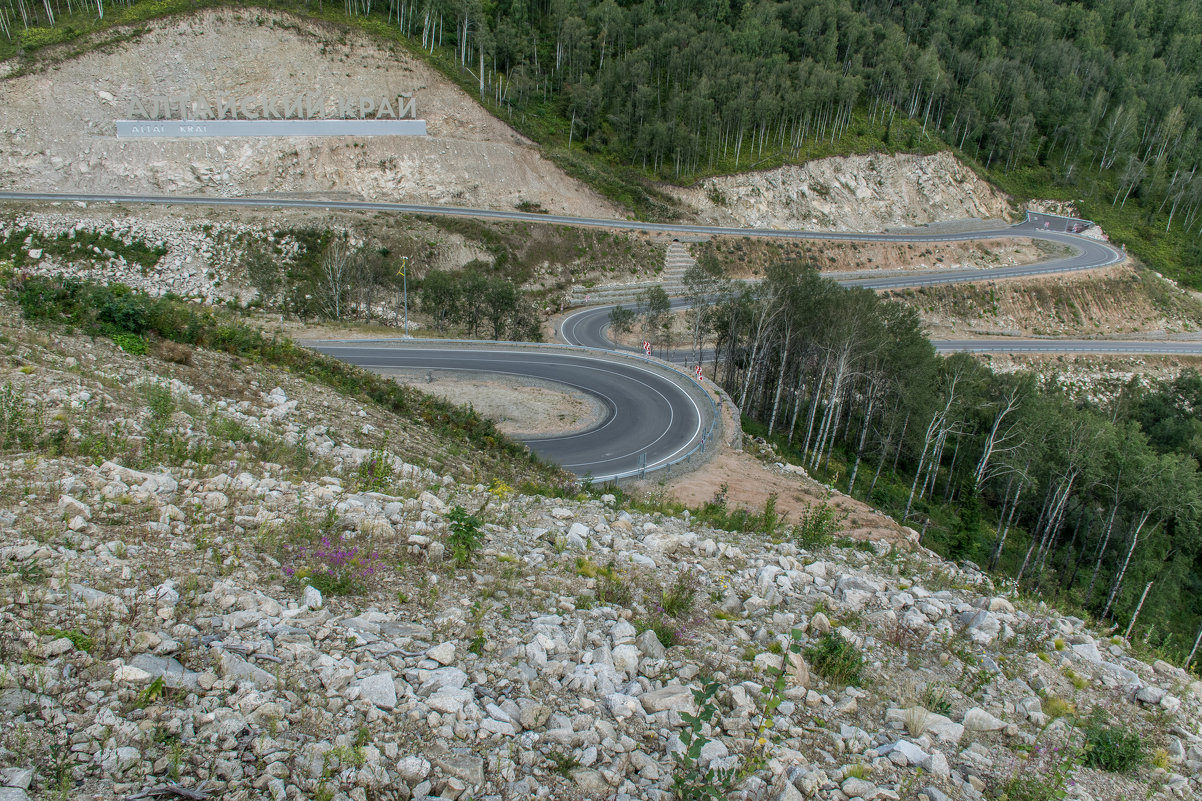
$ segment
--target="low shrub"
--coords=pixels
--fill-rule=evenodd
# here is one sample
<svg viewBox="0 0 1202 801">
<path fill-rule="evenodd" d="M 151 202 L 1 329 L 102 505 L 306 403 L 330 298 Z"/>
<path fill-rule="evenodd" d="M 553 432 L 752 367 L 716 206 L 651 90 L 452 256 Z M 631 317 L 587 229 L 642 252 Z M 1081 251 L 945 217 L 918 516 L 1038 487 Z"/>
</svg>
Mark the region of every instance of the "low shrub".
<svg viewBox="0 0 1202 801">
<path fill-rule="evenodd" d="M 660 607 L 665 614 L 679 618 L 687 615 L 692 612 L 696 595 L 699 590 L 699 576 L 695 571 L 688 569 L 679 572 L 671 584 L 661 592 Z"/>
<path fill-rule="evenodd" d="M 813 645 L 806 649 L 805 654 L 815 672 L 827 680 L 837 684 L 845 684 L 858 685 L 861 681 L 864 658 L 856 646 L 837 632 L 828 632 Z"/>
<path fill-rule="evenodd" d="M 124 351 L 133 355 L 145 355 L 148 351 L 147 341 L 140 336 L 134 334 L 124 333 L 116 333 L 112 338 L 115 344 Z"/>
<path fill-rule="evenodd" d="M 841 524 L 847 517 L 846 513 L 839 515 L 835 508 L 826 503 L 809 505 L 801 515 L 799 521 L 793 528 L 794 537 L 799 547 L 808 550 L 816 550 L 830 545 Z"/>
<path fill-rule="evenodd" d="M 1126 726 L 1112 725 L 1104 712 L 1096 707 L 1089 717 L 1080 725 L 1085 738 L 1083 762 L 1086 766 L 1117 773 L 1124 773 L 1132 770 L 1144 763 L 1146 759 L 1145 749 L 1139 733 Z"/>
</svg>

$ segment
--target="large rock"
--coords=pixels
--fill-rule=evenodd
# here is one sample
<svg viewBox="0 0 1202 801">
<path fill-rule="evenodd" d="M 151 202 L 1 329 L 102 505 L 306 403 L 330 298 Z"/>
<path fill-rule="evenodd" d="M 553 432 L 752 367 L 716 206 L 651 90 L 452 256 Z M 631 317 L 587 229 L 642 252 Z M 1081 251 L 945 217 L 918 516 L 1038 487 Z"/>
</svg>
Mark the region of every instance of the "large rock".
<svg viewBox="0 0 1202 801">
<path fill-rule="evenodd" d="M 425 698 L 442 688 L 460 689 L 464 687 L 468 680 L 467 674 L 461 669 L 454 667 L 444 667 L 435 670 L 427 671 L 422 671 L 417 694 Z"/>
<path fill-rule="evenodd" d="M 432 762 L 443 771 L 446 775 L 460 779 L 471 787 L 476 787 L 484 783 L 484 759 L 468 754 L 456 754 L 440 749 L 433 749 L 429 755 Z"/>
<path fill-rule="evenodd" d="M 639 699 L 648 714 L 669 710 L 692 713 L 696 710 L 692 692 L 689 687 L 681 685 L 669 685 L 663 688 L 645 693 Z"/>
<path fill-rule="evenodd" d="M 394 680 L 392 673 L 386 671 L 363 678 L 359 685 L 361 697 L 369 701 L 374 705 L 383 709 L 390 710 L 396 708 L 397 698 Z"/>
<path fill-rule="evenodd" d="M 219 666 L 221 675 L 239 681 L 248 681 L 261 688 L 272 689 L 278 684 L 277 679 L 270 673 L 229 652 L 222 651 L 219 658 Z"/>
<path fill-rule="evenodd" d="M 1007 723 L 982 709 L 973 707 L 966 712 L 962 722 L 963 727 L 970 731 L 996 731 L 1006 728 Z"/>
<path fill-rule="evenodd" d="M 635 643 L 642 655 L 650 659 L 663 659 L 666 654 L 666 650 L 653 630 L 647 630 L 638 636 Z"/>
<path fill-rule="evenodd" d="M 852 799 L 859 798 L 869 799 L 875 796 L 877 792 L 877 787 L 872 783 L 865 780 L 854 777 L 849 777 L 842 782 L 840 788 L 845 795 Z"/>
</svg>

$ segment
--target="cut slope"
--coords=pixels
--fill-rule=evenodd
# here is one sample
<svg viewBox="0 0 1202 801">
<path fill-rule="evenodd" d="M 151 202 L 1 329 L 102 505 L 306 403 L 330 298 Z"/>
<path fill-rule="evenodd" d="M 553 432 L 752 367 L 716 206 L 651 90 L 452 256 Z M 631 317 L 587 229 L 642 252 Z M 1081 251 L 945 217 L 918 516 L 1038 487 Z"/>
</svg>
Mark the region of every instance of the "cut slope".
<svg viewBox="0 0 1202 801">
<path fill-rule="evenodd" d="M 158 21 L 134 41 L 86 53 L 47 72 L 4 79 L 0 109 L 0 186 L 14 189 L 218 194 L 232 196 L 262 193 L 348 193 L 371 199 L 511 209 L 520 202 L 536 203 L 551 211 L 578 215 L 615 216 L 614 206 L 543 159 L 535 146 L 479 107 L 470 97 L 406 51 L 379 43 L 361 34 L 272 11 L 207 11 Z M 129 100 L 167 94 L 286 96 L 313 91 L 325 96 L 415 94 L 418 116 L 427 120 L 429 137 L 357 137 L 241 139 L 116 139 L 114 120 L 126 117 Z"/>
<path fill-rule="evenodd" d="M 928 156 L 877 154 L 828 158 L 768 171 L 707 178 L 693 188 L 672 190 L 684 201 L 694 207 L 703 221 L 714 224 L 841 231 L 871 231 L 968 218 L 1010 218 L 1012 211 L 1009 201 L 950 153 L 944 152 Z"/>
</svg>

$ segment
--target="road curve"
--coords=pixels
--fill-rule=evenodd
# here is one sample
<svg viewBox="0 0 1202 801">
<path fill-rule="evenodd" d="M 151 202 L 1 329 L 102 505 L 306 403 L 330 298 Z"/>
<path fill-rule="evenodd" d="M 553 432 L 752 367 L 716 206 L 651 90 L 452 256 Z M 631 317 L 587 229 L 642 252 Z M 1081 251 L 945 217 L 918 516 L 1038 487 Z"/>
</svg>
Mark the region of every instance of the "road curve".
<svg viewBox="0 0 1202 801">
<path fill-rule="evenodd" d="M 603 419 L 589 429 L 561 436 L 535 437 L 524 440 L 538 455 L 579 475 L 608 480 L 659 469 L 689 454 L 699 446 L 714 415 L 699 391 L 689 392 L 690 379 L 652 363 L 560 347 L 539 347 L 486 343 L 439 344 L 433 341 L 393 340 L 328 340 L 305 344 L 318 351 L 370 370 L 415 369 L 492 373 L 544 379 L 570 387 L 594 397 L 604 409 Z"/>
<path fill-rule="evenodd" d="M 659 468 L 700 446 L 705 414 L 696 400 L 677 383 L 645 367 L 636 367 L 603 355 L 566 354 L 560 351 L 500 350 L 478 346 L 478 350 L 367 346 L 330 342 L 316 347 L 338 358 L 373 369 L 408 367 L 487 371 L 537 377 L 575 387 L 597 398 L 607 411 L 604 421 L 591 429 L 568 436 L 528 440 L 531 449 L 577 473 L 602 480 Z M 736 235 L 798 240 L 913 242 L 959 241 L 1017 237 L 1042 239 L 1067 246 L 1070 254 L 1035 264 L 985 269 L 937 271 L 843 278 L 844 285 L 886 289 L 1009 278 L 1092 269 L 1122 262 L 1125 254 L 1106 243 L 1049 228 L 1050 219 L 1033 216 L 1017 226 L 963 232 L 851 233 L 655 223 L 416 204 L 279 198 L 0 192 L 0 201 L 109 203 L 279 209 L 300 208 L 464 217 L 686 235 Z M 562 337 L 569 343 L 607 349 L 615 347 L 605 335 L 609 308 L 587 310 L 567 318 L 562 325 Z M 1071 346 L 1095 353 L 1150 351 L 1104 350 L 1099 342 L 1056 343 L 1037 341 L 1022 345 L 1031 351 L 1066 352 Z M 993 348 L 978 342 L 938 343 L 943 350 L 984 350 Z M 1188 343 L 1155 343 L 1196 353 L 1199 346 Z M 996 349 L 1018 352 L 1017 342 L 1001 340 Z"/>
<path fill-rule="evenodd" d="M 990 239 L 1005 237 L 1037 238 L 1068 246 L 1074 251 L 1072 255 L 1029 265 L 974 270 L 942 271 L 876 279 L 853 279 L 848 284 L 876 288 L 897 288 L 1092 269 L 1118 263 L 1125 257 L 1121 251 L 1104 242 L 1042 227 L 1034 217 L 1015 226 L 965 232 L 853 233 L 657 223 L 434 205 L 262 197 L 233 197 L 141 195 L 0 192 L 0 201 L 113 203 L 152 205 L 187 205 L 209 207 L 266 208 L 296 208 L 353 211 L 378 211 L 403 214 L 449 216 L 687 235 L 736 235 L 798 240 L 909 242 L 917 243 Z"/>
<path fill-rule="evenodd" d="M 992 337 L 988 338 L 952 340 L 931 340 L 936 350 L 942 353 L 959 352 L 982 353 L 1047 353 L 1093 355 L 1157 355 L 1202 356 L 1202 340 L 1081 339 Z M 637 349 L 614 344 L 608 337 L 609 314 L 613 306 L 587 308 L 565 316 L 559 327 L 563 339 L 570 344 L 599 349 L 611 349 L 637 353 Z M 656 355 L 675 363 L 692 365 L 693 357 L 690 351 L 677 349 L 666 353 Z M 673 302 L 673 308 L 683 308 L 688 304 L 680 298 Z M 707 350 L 703 357 L 707 361 L 712 358 L 712 352 Z"/>
</svg>

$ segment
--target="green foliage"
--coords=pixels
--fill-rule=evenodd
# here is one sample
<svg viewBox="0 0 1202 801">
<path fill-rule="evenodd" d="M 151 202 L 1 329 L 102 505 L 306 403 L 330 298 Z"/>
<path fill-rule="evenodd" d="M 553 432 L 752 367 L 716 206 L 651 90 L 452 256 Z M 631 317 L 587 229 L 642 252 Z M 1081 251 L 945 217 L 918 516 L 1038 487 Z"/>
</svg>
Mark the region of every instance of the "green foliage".
<svg viewBox="0 0 1202 801">
<path fill-rule="evenodd" d="M 541 337 L 536 313 L 529 300 L 520 294 L 513 281 L 505 277 L 486 274 L 478 263 L 473 262 L 465 270 L 454 272 L 432 271 L 417 285 L 422 311 L 434 319 L 436 329 L 442 332 L 451 324 L 461 325 L 468 336 L 474 338 L 484 334 L 495 340 L 515 340 L 538 341 Z"/>
<path fill-rule="evenodd" d="M 712 740 L 703 734 L 704 726 L 714 723 L 718 710 L 713 698 L 722 687 L 718 682 L 706 682 L 700 689 L 692 691 L 698 709 L 696 714 L 682 712 L 681 717 L 685 724 L 679 735 L 685 750 L 673 754 L 676 764 L 672 785 L 675 798 L 681 801 L 724 801 L 733 787 L 737 776 L 735 768 L 716 770 L 711 767 L 703 767 L 698 763 L 702 748 Z"/>
<path fill-rule="evenodd" d="M 137 335 L 128 333 L 118 333 L 113 335 L 113 340 L 116 345 L 126 352 L 132 355 L 145 355 L 148 351 L 148 346 L 146 340 Z"/>
<path fill-rule="evenodd" d="M 679 623 L 656 611 L 644 617 L 635 618 L 632 622 L 637 634 L 640 634 L 648 630 L 653 632 L 663 647 L 670 648 L 680 643 L 683 633 Z"/>
<path fill-rule="evenodd" d="M 731 531 L 752 532 L 759 532 L 771 537 L 778 533 L 782 520 L 780 514 L 776 511 L 777 497 L 775 493 L 771 493 L 766 500 L 762 513 L 758 514 L 743 508 L 729 509 L 728 502 L 729 485 L 724 482 L 711 500 L 694 512 L 698 520 L 712 527 Z"/>
<path fill-rule="evenodd" d="M 677 618 L 686 617 L 693 611 L 696 595 L 700 588 L 700 575 L 692 569 L 685 569 L 678 572 L 670 585 L 663 589 L 660 600 L 660 609 L 666 614 Z"/>
<path fill-rule="evenodd" d="M 140 708 L 144 708 L 158 701 L 165 694 L 166 690 L 163 676 L 158 676 L 146 687 L 138 694 L 136 705 Z"/>
<path fill-rule="evenodd" d="M 551 770 L 563 778 L 571 780 L 572 771 L 581 766 L 580 760 L 573 755 L 557 749 L 552 749 L 548 754 L 548 759 L 552 764 Z"/>
<path fill-rule="evenodd" d="M 1106 714 L 1099 708 L 1095 708 L 1088 718 L 1081 722 L 1081 729 L 1085 738 L 1082 760 L 1086 766 L 1117 773 L 1126 773 L 1145 763 L 1147 757 L 1140 733 L 1127 725 L 1116 725 L 1110 723 Z"/>
<path fill-rule="evenodd" d="M 456 505 L 447 516 L 450 532 L 447 538 L 447 542 L 451 549 L 451 556 L 460 567 L 471 563 L 484 540 L 483 523 L 477 516 L 468 513 L 462 506 Z"/>
<path fill-rule="evenodd" d="M 95 645 L 94 638 L 78 629 L 64 630 L 54 627 L 48 627 L 43 629 L 39 629 L 37 633 L 43 636 L 52 636 L 56 638 L 66 638 L 70 640 L 75 650 L 86 652 L 91 652 Z"/>
<path fill-rule="evenodd" d="M 967 481 L 964 490 L 961 494 L 958 522 L 946 551 L 947 558 L 957 560 L 971 557 L 977 544 L 982 523 L 979 492 Z"/>
<path fill-rule="evenodd" d="M 923 697 L 923 706 L 928 710 L 934 713 L 946 716 L 952 711 L 952 706 L 950 701 L 947 697 L 948 687 L 938 684 L 928 684 L 924 690 Z"/>
<path fill-rule="evenodd" d="M 1074 743 L 1074 730 L 1070 727 L 1065 733 L 1056 735 L 1050 740 L 1045 740 L 1042 734 L 1031 747 L 1021 750 L 1021 759 L 1007 778 L 1000 783 L 996 797 L 1000 801 L 1060 801 L 1068 797 L 1079 763 L 1080 754 Z"/>
<path fill-rule="evenodd" d="M 372 450 L 368 457 L 361 462 L 357 470 L 357 484 L 362 492 L 383 492 L 391 488 L 394 478 L 394 471 L 390 457 L 384 449 L 378 448 Z"/>
<path fill-rule="evenodd" d="M 825 503 L 809 504 L 801 514 L 798 522 L 793 528 L 793 536 L 799 547 L 808 550 L 816 550 L 828 546 L 834 541 L 834 537 L 847 517 L 847 513 L 840 514 L 831 504 Z"/>
<path fill-rule="evenodd" d="M 610 312 L 609 319 L 609 323 L 612 330 L 619 333 L 628 333 L 632 331 L 636 316 L 634 310 L 625 307 L 619 304 L 613 307 Z"/>
<path fill-rule="evenodd" d="M 843 685 L 856 685 L 860 683 L 864 661 L 864 657 L 857 647 L 837 632 L 831 631 L 824 635 L 813 645 L 806 649 L 805 654 L 815 672 L 833 683 Z"/>
<path fill-rule="evenodd" d="M 42 442 L 44 433 L 42 404 L 28 397 L 23 389 L 8 381 L 0 390 L 0 451 L 27 450 L 38 446 Z"/>
</svg>

